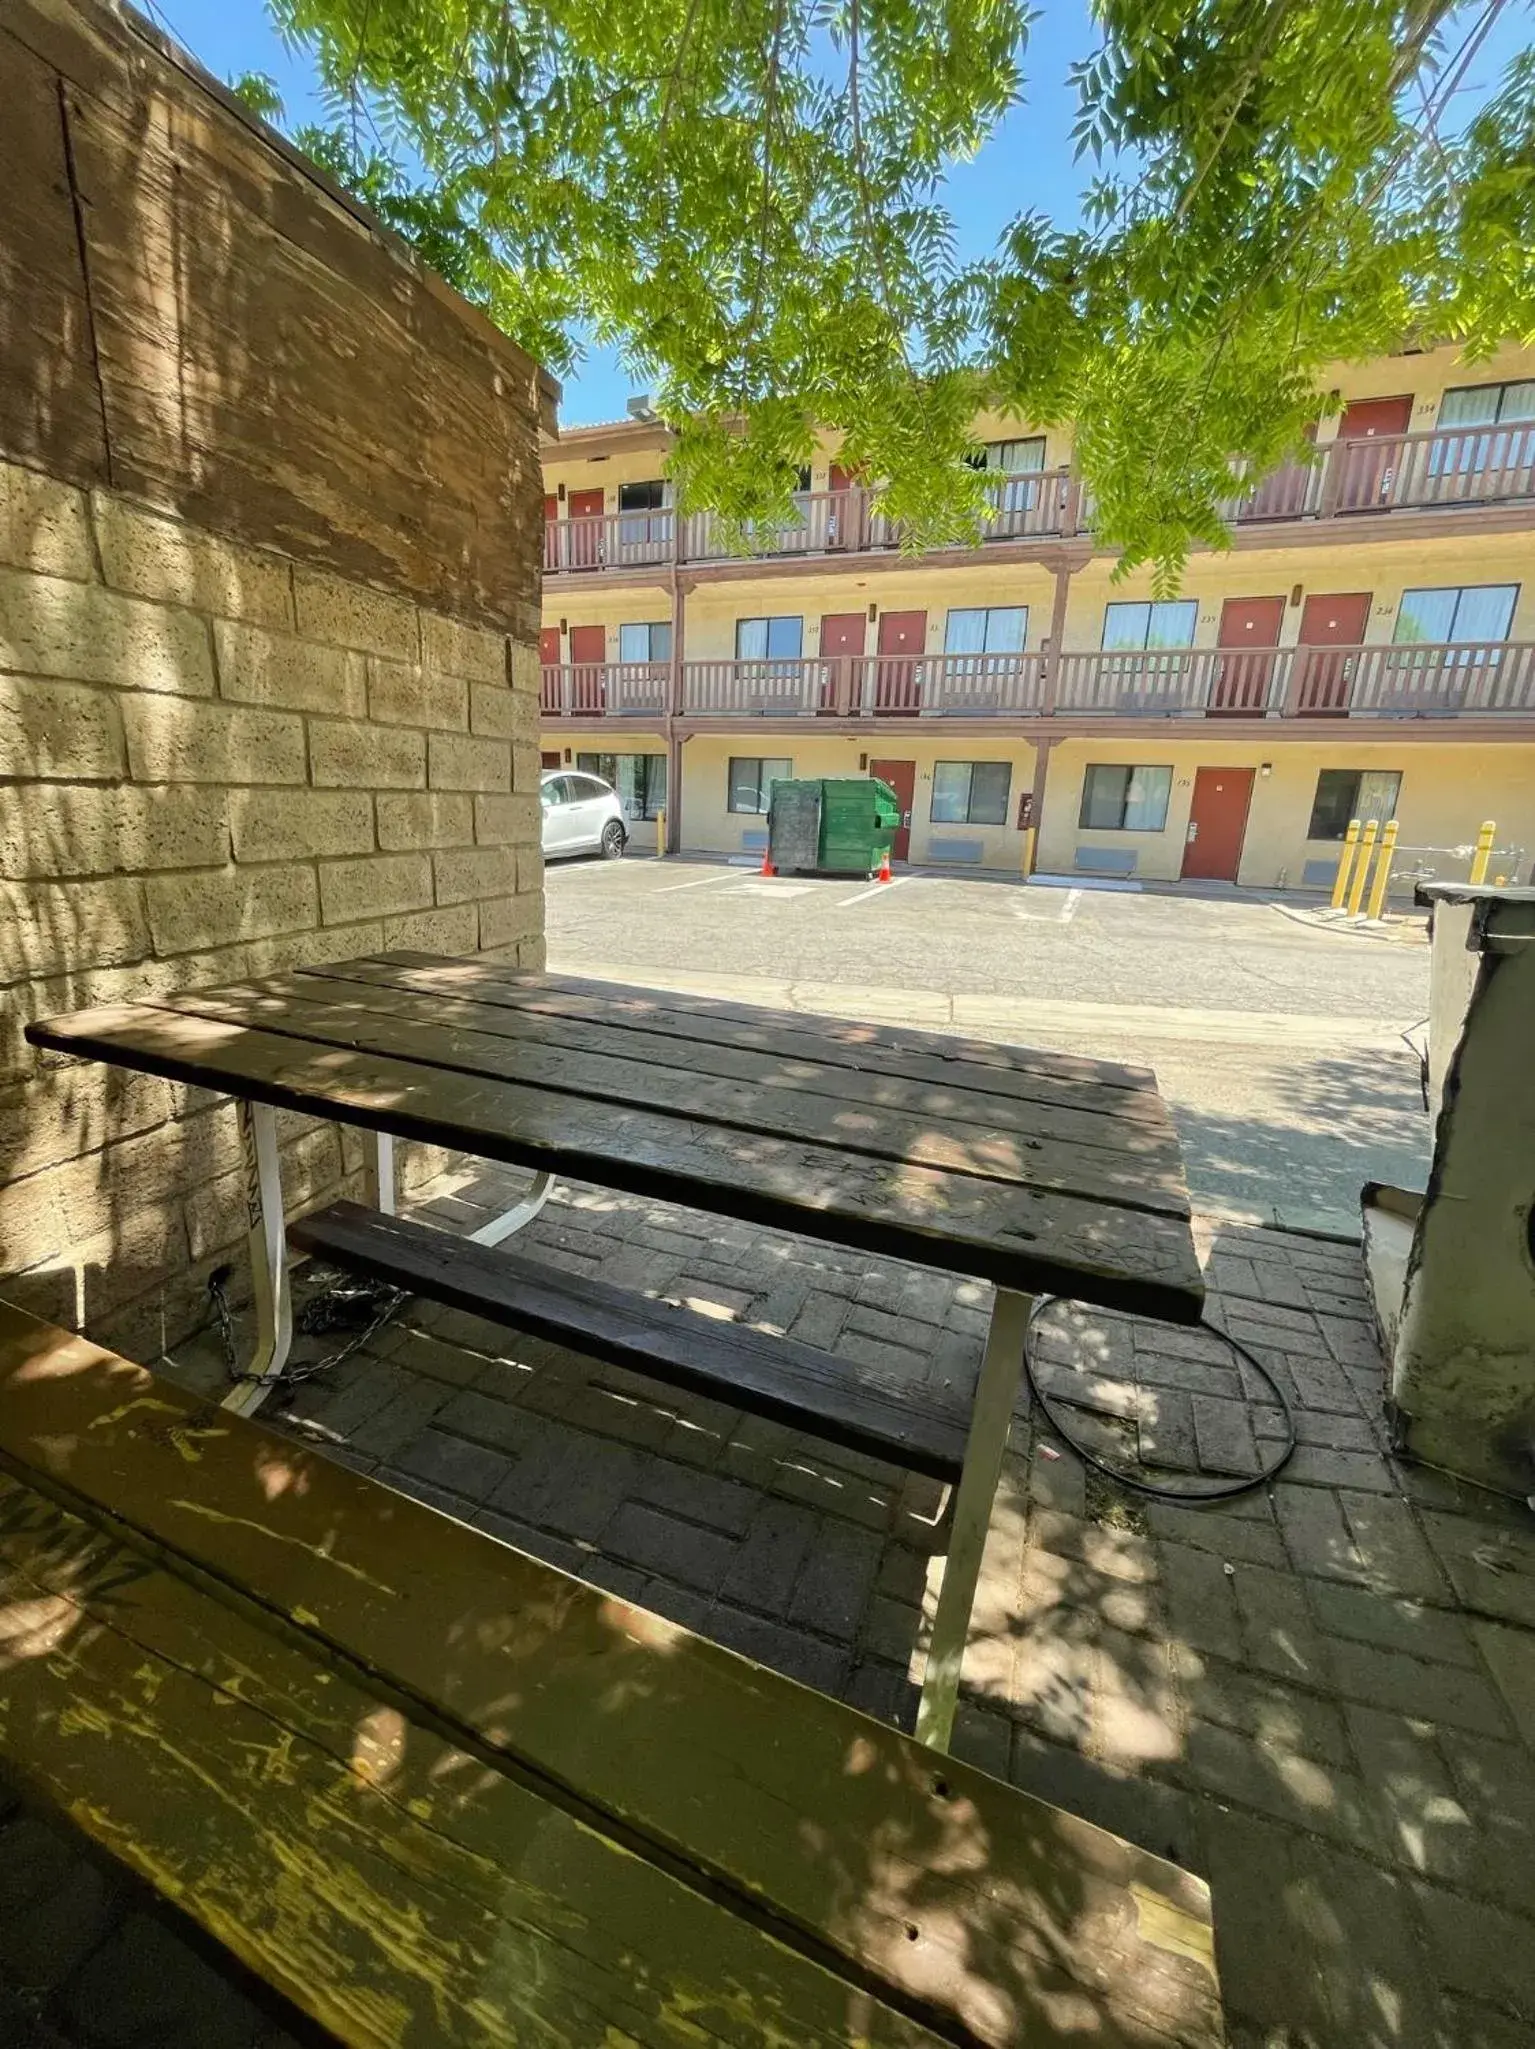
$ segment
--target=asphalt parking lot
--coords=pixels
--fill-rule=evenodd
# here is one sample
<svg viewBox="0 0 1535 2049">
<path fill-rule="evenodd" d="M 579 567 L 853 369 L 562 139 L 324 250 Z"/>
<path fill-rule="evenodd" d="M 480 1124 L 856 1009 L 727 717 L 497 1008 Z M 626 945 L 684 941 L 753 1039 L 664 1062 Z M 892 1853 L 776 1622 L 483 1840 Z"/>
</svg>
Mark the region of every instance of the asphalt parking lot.
<svg viewBox="0 0 1535 2049">
<path fill-rule="evenodd" d="M 565 971 L 666 986 L 800 1011 L 879 1019 L 1151 1065 L 1180 1123 L 1196 1205 L 1223 1214 L 1356 1229 L 1359 1187 L 1367 1178 L 1422 1185 L 1430 1136 L 1418 1089 L 1417 1061 L 1401 1037 L 1427 1014 L 1428 950 L 1416 925 L 1383 940 L 1314 929 L 1263 897 L 1138 893 L 914 872 L 886 885 L 808 877 L 765 878 L 736 864 L 636 859 L 551 863 L 547 879 L 550 965 Z"/>
</svg>

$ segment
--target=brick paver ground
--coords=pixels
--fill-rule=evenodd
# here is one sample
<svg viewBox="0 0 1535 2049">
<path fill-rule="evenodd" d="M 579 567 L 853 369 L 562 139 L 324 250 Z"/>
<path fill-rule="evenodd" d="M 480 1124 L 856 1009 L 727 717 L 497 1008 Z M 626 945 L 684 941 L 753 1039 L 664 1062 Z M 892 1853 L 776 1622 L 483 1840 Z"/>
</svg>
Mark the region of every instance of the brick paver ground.
<svg viewBox="0 0 1535 2049">
<path fill-rule="evenodd" d="M 1213 1320 L 1259 1354 L 1291 1399 L 1300 1445 L 1279 1481 L 1225 1504 L 1195 1508 L 1145 1500 L 1089 1471 L 1020 1403 L 978 1593 L 954 1747 L 976 1764 L 1197 1870 L 1210 1879 L 1230 2037 L 1237 2049 L 1508 2049 L 1535 2043 L 1535 1526 L 1527 1509 L 1389 1458 L 1380 1421 L 1384 1379 L 1354 1248 L 1242 1226 L 1202 1224 Z M 297 1390 L 282 1426 L 396 1487 L 878 1715 L 910 1725 L 944 1536 L 942 1491 L 930 1482 L 425 1303 L 414 1303 L 343 1367 Z M 552 1262 L 804 1338 L 911 1381 L 972 1384 L 990 1303 L 986 1287 L 578 1186 L 563 1190 L 522 1242 Z M 1058 1311 L 1056 1351 L 1130 1387 L 1141 1459 L 1177 1471 L 1242 1471 L 1271 1451 L 1281 1421 L 1266 1387 L 1211 1336 L 1081 1310 Z M 123 2045 L 176 2035 L 91 2033 L 79 2020 L 79 1979 L 125 1941 L 121 1916 L 90 1938 L 41 2007 L 57 2031 L 16 2040 Z M 470 1228 L 512 1194 L 502 1177 L 454 1175 L 439 1183 L 422 1213 Z M 0 1831 L 0 1921 L 5 1907 L 11 1823 Z M 0 1937 L 0 1984 L 14 1983 Z"/>
</svg>

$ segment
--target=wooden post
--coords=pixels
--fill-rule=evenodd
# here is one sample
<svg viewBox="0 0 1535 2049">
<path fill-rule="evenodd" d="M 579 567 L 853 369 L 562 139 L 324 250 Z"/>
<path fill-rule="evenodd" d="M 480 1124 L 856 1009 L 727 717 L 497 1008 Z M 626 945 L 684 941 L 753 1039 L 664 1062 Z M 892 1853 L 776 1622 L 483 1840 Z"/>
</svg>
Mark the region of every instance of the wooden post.
<svg viewBox="0 0 1535 2049">
<path fill-rule="evenodd" d="M 1060 652 L 1063 641 L 1071 578 L 1073 573 L 1072 565 L 1062 564 L 1055 569 L 1055 586 L 1049 632 L 1043 653 L 1043 669 L 1040 711 L 1046 716 L 1052 715 L 1056 706 Z"/>
</svg>

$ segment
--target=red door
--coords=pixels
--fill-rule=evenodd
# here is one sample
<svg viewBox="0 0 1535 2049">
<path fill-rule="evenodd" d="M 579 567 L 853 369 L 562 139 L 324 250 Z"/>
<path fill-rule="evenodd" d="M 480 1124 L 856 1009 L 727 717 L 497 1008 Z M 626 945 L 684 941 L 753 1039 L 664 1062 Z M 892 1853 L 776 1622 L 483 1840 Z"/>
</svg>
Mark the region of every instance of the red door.
<svg viewBox="0 0 1535 2049">
<path fill-rule="evenodd" d="M 859 526 L 859 500 L 856 490 L 856 478 L 852 470 L 833 462 L 829 467 L 828 488 L 833 500 L 828 513 L 827 548 L 856 549 L 863 545 Z"/>
<path fill-rule="evenodd" d="M 885 611 L 879 617 L 877 643 L 879 659 L 874 710 L 880 714 L 915 714 L 921 711 L 921 660 L 925 647 L 927 619 L 926 611 Z"/>
<path fill-rule="evenodd" d="M 1363 642 L 1373 597 L 1372 592 L 1313 595 L 1306 600 L 1301 619 L 1297 672 L 1292 697 L 1293 711 L 1309 715 L 1346 715 L 1358 649 Z"/>
<path fill-rule="evenodd" d="M 1285 606 L 1284 596 L 1226 600 L 1221 614 L 1218 648 L 1231 651 L 1220 657 L 1209 709 L 1212 714 L 1262 716 L 1268 706 L 1275 667 L 1273 649 L 1277 647 Z"/>
<path fill-rule="evenodd" d="M 824 674 L 818 707 L 820 714 L 846 714 L 858 708 L 861 695 L 862 671 L 860 663 L 866 644 L 866 614 L 861 611 L 855 613 L 822 615 L 819 648 L 820 657 L 830 665 Z"/>
<path fill-rule="evenodd" d="M 895 792 L 901 809 L 902 821 L 893 838 L 892 858 L 905 861 L 909 853 L 911 818 L 915 792 L 915 765 L 914 761 L 881 759 L 870 761 L 870 775 L 888 784 Z"/>
<path fill-rule="evenodd" d="M 1197 770 L 1181 876 L 1236 881 L 1254 778 L 1253 769 L 1202 768 Z"/>
<path fill-rule="evenodd" d="M 568 527 L 569 560 L 571 568 L 592 568 L 600 566 L 604 557 L 602 516 L 605 508 L 603 489 L 597 488 L 570 492 L 568 502 L 568 520 L 577 523 Z"/>
<path fill-rule="evenodd" d="M 1390 502 L 1392 482 L 1400 466 L 1401 446 L 1396 438 L 1409 431 L 1414 397 L 1410 394 L 1387 398 L 1356 401 L 1346 407 L 1339 424 L 1337 442 L 1351 444 L 1340 448 L 1334 459 L 1339 465 L 1337 490 L 1334 502 L 1339 511 L 1375 509 Z"/>
<path fill-rule="evenodd" d="M 606 652 L 606 627 L 600 624 L 569 627 L 569 647 L 572 672 L 571 708 L 574 713 L 601 716 L 605 708 L 604 667 Z"/>
</svg>

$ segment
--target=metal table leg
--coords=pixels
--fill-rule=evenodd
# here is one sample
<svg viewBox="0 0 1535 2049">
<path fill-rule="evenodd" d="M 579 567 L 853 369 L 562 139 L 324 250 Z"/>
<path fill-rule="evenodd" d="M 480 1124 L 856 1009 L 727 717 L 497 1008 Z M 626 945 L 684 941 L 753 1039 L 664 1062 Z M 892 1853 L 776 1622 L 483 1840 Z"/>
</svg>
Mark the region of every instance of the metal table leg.
<svg viewBox="0 0 1535 2049">
<path fill-rule="evenodd" d="M 470 1242 L 491 1247 L 523 1228 L 537 1216 L 547 1201 L 554 1182 L 553 1174 L 538 1172 L 534 1177 L 527 1194 L 519 1203 L 495 1218 L 470 1235 Z"/>
<path fill-rule="evenodd" d="M 527 1194 L 521 1201 L 469 1235 L 469 1242 L 492 1246 L 523 1228 L 537 1216 L 547 1201 L 554 1184 L 553 1174 L 540 1172 L 535 1174 Z M 394 1140 L 391 1134 L 376 1132 L 367 1134 L 370 1141 L 368 1158 L 369 1198 L 371 1206 L 386 1214 L 395 1214 L 397 1205 L 394 1148 Z"/>
<path fill-rule="evenodd" d="M 981 1563 L 1022 1370 L 1024 1340 L 1034 1298 L 998 1289 L 980 1371 L 962 1471 L 953 1510 L 951 1539 L 940 1590 L 915 1730 L 918 1740 L 945 1751 L 951 1736 L 963 1658 Z"/>
<path fill-rule="evenodd" d="M 292 1313 L 279 1156 L 274 1111 L 270 1106 L 242 1100 L 239 1109 L 246 1170 L 256 1341 L 246 1373 L 225 1398 L 221 1405 L 243 1415 L 253 1414 L 267 1397 L 286 1364 L 292 1337 Z"/>
</svg>

